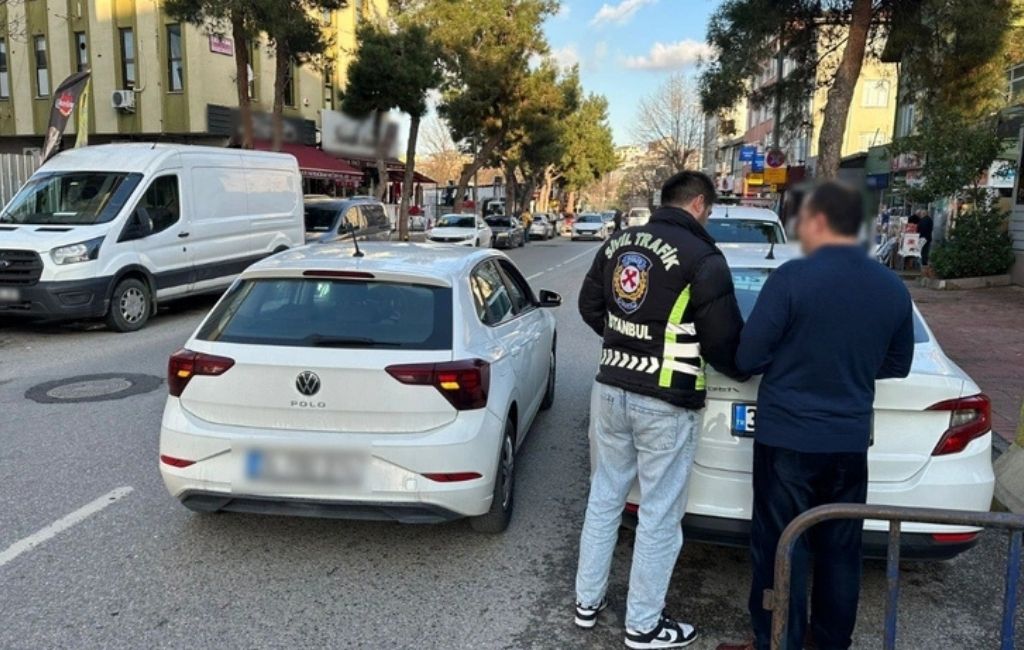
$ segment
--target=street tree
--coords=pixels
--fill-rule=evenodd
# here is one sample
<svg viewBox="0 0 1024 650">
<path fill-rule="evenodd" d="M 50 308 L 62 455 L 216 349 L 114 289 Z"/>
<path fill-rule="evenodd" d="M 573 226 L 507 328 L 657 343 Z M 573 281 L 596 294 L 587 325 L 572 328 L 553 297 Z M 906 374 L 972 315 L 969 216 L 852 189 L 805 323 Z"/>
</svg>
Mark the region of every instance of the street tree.
<svg viewBox="0 0 1024 650">
<path fill-rule="evenodd" d="M 343 95 L 342 109 L 356 117 L 372 115 L 379 126 L 381 117 L 394 108 L 410 115 L 410 121 L 400 207 L 399 235 L 403 241 L 408 237 L 409 206 L 412 194 L 420 122 L 427 111 L 427 94 L 440 83 L 439 48 L 431 41 L 424 26 L 413 24 L 397 26 L 392 30 L 377 24 L 370 23 L 362 25 L 357 34 L 359 50 L 348 71 L 348 85 Z M 377 199 L 381 198 L 386 187 L 387 172 L 382 146 L 378 146 L 377 162 L 378 170 Z"/>
<path fill-rule="evenodd" d="M 817 174 L 830 179 L 838 174 L 842 142 L 854 90 L 865 58 L 891 56 L 886 50 L 889 35 L 900 35 L 899 44 L 905 60 L 913 60 L 915 68 L 933 67 L 947 77 L 926 76 L 947 90 L 971 81 L 970 74 L 985 66 L 996 53 L 990 42 L 1002 42 L 1011 22 L 1013 0 L 773 0 L 725 0 L 712 15 L 706 37 L 717 53 L 701 75 L 701 101 L 706 112 L 718 113 L 735 105 L 743 97 L 749 97 L 751 106 L 765 105 L 774 106 L 778 130 L 793 129 L 810 118 L 806 115 L 807 98 L 820 88 L 828 88 L 817 151 Z M 768 84 L 754 88 L 751 80 L 764 76 L 765 66 L 771 66 Z M 970 55 L 956 41 L 967 37 L 978 46 Z M 776 70 L 786 70 L 780 80 Z"/>
<path fill-rule="evenodd" d="M 562 158 L 559 167 L 562 188 L 566 195 L 565 204 L 570 212 L 575 211 L 575 198 L 579 192 L 616 168 L 618 162 L 608 118 L 608 103 L 605 97 L 599 95 L 591 94 L 581 101 L 578 109 L 571 114 L 565 122 Z"/>
<path fill-rule="evenodd" d="M 635 141 L 649 147 L 652 155 L 662 164 L 677 172 L 697 166 L 703 142 L 703 129 L 704 117 L 696 84 L 680 72 L 671 76 L 652 94 L 641 99 L 633 131 Z"/>
<path fill-rule="evenodd" d="M 166 0 L 164 8 L 168 15 L 177 20 L 200 27 L 210 35 L 223 36 L 230 34 L 234 45 L 235 81 L 241 131 L 240 147 L 252 148 L 254 134 L 251 104 L 249 93 L 250 56 L 253 39 L 258 39 L 259 31 L 257 26 L 253 0 Z"/>
<path fill-rule="evenodd" d="M 460 209 L 470 180 L 484 165 L 493 160 L 496 151 L 508 132 L 511 117 L 524 98 L 524 83 L 529 75 L 531 58 L 546 53 L 547 45 L 542 29 L 543 20 L 557 8 L 556 0 L 433 0 L 414 4 L 407 9 L 409 19 L 425 26 L 441 48 L 443 74 L 438 112 L 450 127 L 454 139 L 471 158 L 459 174 L 455 208 Z"/>
</svg>

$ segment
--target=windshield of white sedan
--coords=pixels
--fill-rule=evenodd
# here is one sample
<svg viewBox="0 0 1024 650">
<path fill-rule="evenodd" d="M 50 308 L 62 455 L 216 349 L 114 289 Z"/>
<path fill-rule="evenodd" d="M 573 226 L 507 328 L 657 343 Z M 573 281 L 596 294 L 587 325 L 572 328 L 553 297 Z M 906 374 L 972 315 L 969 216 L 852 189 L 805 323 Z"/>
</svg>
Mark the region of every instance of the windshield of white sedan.
<svg viewBox="0 0 1024 650">
<path fill-rule="evenodd" d="M 584 215 L 581 215 L 578 220 L 578 223 L 592 223 L 599 224 L 603 223 L 603 219 L 600 215 L 592 214 L 588 214 Z"/>
<path fill-rule="evenodd" d="M 781 227 L 777 224 L 769 221 L 734 219 L 709 219 L 706 228 L 709 234 L 719 243 L 772 243 L 774 238 L 774 243 L 781 243 L 785 241 Z"/>
<path fill-rule="evenodd" d="M 250 344 L 334 348 L 379 348 L 429 350 L 450 349 L 452 341 L 451 289 L 421 285 L 355 280 L 288 278 L 247 280 L 237 284 L 215 310 L 196 336 L 203 340 Z"/>
<path fill-rule="evenodd" d="M 736 268 L 731 271 L 737 300 L 743 319 L 747 320 L 752 312 L 758 296 L 773 269 L 765 268 Z M 915 343 L 923 343 L 930 341 L 927 329 L 915 310 L 914 317 L 914 331 Z"/>
<path fill-rule="evenodd" d="M 473 216 L 447 215 L 440 218 L 435 227 L 444 228 L 474 228 L 476 224 L 476 218 Z"/>
<path fill-rule="evenodd" d="M 35 225 L 91 225 L 108 222 L 118 214 L 141 179 L 141 174 L 98 172 L 57 172 L 53 173 L 40 173 L 31 178 L 15 196 L 0 216 L 0 223 Z"/>
</svg>

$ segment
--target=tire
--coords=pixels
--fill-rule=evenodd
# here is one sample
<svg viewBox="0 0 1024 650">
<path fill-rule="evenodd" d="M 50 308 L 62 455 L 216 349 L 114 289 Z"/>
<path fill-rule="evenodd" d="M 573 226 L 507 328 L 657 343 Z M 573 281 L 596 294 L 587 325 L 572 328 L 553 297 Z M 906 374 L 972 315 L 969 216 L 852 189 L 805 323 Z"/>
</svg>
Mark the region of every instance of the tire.
<svg viewBox="0 0 1024 650">
<path fill-rule="evenodd" d="M 492 503 L 490 509 L 486 514 L 471 518 L 470 523 L 472 529 L 477 532 L 491 534 L 503 533 L 507 528 L 510 521 L 514 507 L 515 463 L 514 427 L 509 419 L 506 423 L 500 447 Z"/>
<path fill-rule="evenodd" d="M 478 238 L 475 242 L 474 246 L 477 248 L 479 248 L 481 244 L 479 239 Z"/>
<path fill-rule="evenodd" d="M 134 278 L 126 278 L 117 284 L 111 296 L 110 303 L 106 317 L 106 324 L 110 329 L 120 332 L 130 332 L 139 330 L 145 325 L 152 313 L 153 302 L 150 290 L 146 283 Z"/>
<path fill-rule="evenodd" d="M 526 244 L 526 238 L 525 233 L 521 238 L 519 242 L 519 247 L 524 247 Z"/>
<path fill-rule="evenodd" d="M 540 410 L 548 410 L 553 406 L 555 397 L 556 376 L 557 362 L 557 357 L 555 348 L 553 347 L 550 354 L 550 363 L 546 391 L 540 406 Z"/>
</svg>

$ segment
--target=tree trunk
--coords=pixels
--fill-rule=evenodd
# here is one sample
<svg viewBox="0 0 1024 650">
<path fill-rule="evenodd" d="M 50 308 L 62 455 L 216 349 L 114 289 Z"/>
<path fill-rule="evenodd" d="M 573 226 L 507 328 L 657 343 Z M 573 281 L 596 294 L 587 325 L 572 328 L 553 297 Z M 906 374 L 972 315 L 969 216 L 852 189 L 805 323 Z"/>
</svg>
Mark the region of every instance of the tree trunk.
<svg viewBox="0 0 1024 650">
<path fill-rule="evenodd" d="M 402 187 L 399 218 L 399 240 L 404 241 L 408 240 L 409 226 L 409 215 L 410 201 L 413 192 L 416 148 L 421 117 L 415 114 L 411 116 L 408 137 L 405 167 Z"/>
<path fill-rule="evenodd" d="M 272 122 L 272 151 L 280 151 L 282 147 L 284 130 L 283 126 L 284 92 L 285 86 L 288 82 L 288 78 L 291 73 L 291 60 L 289 48 L 283 39 L 276 42 L 275 49 L 275 80 Z"/>
<path fill-rule="evenodd" d="M 515 174 L 515 166 L 507 163 L 504 167 L 506 192 L 506 204 L 509 215 L 517 216 L 523 212 L 519 209 L 518 194 L 518 185 Z"/>
<path fill-rule="evenodd" d="M 235 48 L 236 88 L 239 107 L 239 115 L 241 130 L 241 148 L 250 150 L 253 146 L 253 122 L 248 81 L 251 51 L 242 13 L 236 9 L 231 14 L 232 35 Z"/>
<path fill-rule="evenodd" d="M 376 141 L 375 145 L 376 165 L 378 181 L 374 194 L 376 199 L 383 202 L 386 194 L 389 182 L 389 176 L 383 143 L 383 128 L 384 114 L 377 110 L 374 114 L 374 136 Z"/>
<path fill-rule="evenodd" d="M 833 179 L 838 176 L 843 142 L 847 119 L 857 80 L 862 67 L 872 18 L 872 0 L 854 0 L 852 10 L 848 38 L 832 86 L 828 92 L 819 140 L 816 176 L 822 179 Z"/>
<path fill-rule="evenodd" d="M 463 167 L 458 181 L 457 192 L 453 208 L 453 212 L 461 212 L 464 202 L 463 198 L 468 187 L 470 181 L 483 165 L 485 160 L 489 159 L 492 153 L 501 140 L 502 135 L 500 132 L 491 136 L 476 153 L 472 161 Z"/>
</svg>

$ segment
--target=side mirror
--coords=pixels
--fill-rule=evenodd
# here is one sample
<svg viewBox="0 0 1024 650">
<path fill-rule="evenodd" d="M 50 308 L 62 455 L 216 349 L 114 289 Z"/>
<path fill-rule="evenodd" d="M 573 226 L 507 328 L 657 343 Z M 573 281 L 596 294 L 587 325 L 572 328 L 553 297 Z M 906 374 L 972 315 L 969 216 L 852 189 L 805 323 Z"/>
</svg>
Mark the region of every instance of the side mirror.
<svg viewBox="0 0 1024 650">
<path fill-rule="evenodd" d="M 154 230 L 154 223 L 146 208 L 138 206 L 126 224 L 119 241 L 129 241 L 144 238 L 152 234 Z"/>
<path fill-rule="evenodd" d="M 539 293 L 539 299 L 538 303 L 541 308 L 554 308 L 562 306 L 562 299 L 561 295 L 553 291 L 542 289 Z"/>
</svg>

